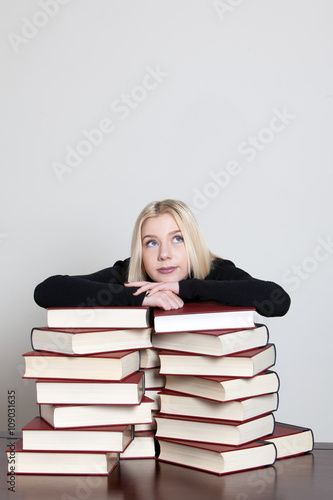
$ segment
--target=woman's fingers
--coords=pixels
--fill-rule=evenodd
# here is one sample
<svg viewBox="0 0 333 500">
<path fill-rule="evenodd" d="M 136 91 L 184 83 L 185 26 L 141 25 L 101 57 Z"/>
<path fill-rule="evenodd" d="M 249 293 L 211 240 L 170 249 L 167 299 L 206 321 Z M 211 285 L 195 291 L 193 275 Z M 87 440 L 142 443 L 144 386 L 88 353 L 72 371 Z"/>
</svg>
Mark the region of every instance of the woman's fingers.
<svg viewBox="0 0 333 500">
<path fill-rule="evenodd" d="M 163 290 L 167 291 L 168 290 L 178 295 L 179 291 L 179 282 L 142 282 L 133 282 L 125 284 L 125 286 L 138 287 L 138 289 L 132 295 L 138 295 L 145 292 L 148 292 L 147 295 L 153 295 L 158 292 Z"/>
<path fill-rule="evenodd" d="M 163 290 L 151 295 L 149 295 L 144 298 L 142 305 L 147 306 L 154 307 L 158 307 L 165 310 L 178 309 L 184 306 L 184 302 L 179 296 L 168 290 L 164 291 Z"/>
<path fill-rule="evenodd" d="M 125 286 L 130 287 L 138 287 L 138 289 L 132 294 L 134 295 L 138 295 L 142 293 L 152 289 L 156 284 L 157 283 L 151 282 L 137 281 L 139 282 L 135 282 L 125 283 Z"/>
</svg>

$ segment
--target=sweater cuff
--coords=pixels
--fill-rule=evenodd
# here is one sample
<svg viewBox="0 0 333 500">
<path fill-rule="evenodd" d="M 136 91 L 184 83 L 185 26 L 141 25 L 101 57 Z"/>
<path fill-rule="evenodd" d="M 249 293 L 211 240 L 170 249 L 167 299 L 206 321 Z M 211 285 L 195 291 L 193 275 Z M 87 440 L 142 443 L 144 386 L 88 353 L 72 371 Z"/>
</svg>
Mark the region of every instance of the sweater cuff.
<svg viewBox="0 0 333 500">
<path fill-rule="evenodd" d="M 198 292 L 197 288 L 198 282 L 201 280 L 195 279 L 188 279 L 186 280 L 181 280 L 179 283 L 179 296 L 182 300 L 187 301 L 196 300 L 198 296 Z"/>
</svg>

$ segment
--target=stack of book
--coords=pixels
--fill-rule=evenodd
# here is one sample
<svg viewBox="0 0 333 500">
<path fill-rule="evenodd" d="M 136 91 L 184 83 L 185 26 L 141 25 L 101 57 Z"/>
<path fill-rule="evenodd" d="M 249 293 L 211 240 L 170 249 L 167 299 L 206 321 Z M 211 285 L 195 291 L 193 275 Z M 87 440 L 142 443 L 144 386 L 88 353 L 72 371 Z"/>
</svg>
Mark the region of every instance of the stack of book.
<svg viewBox="0 0 333 500">
<path fill-rule="evenodd" d="M 33 351 L 23 354 L 26 366 L 24 378 L 36 379 L 36 397 L 40 414 L 22 428 L 22 440 L 17 442 L 15 452 L 15 473 L 58 474 L 90 474 L 107 475 L 115 468 L 121 458 L 155 457 L 153 412 L 158 410 L 156 402 L 146 394 L 145 371 L 156 370 L 156 364 L 159 360 L 151 345 L 152 325 L 151 309 L 142 307 L 132 308 L 56 308 L 47 310 L 47 328 L 32 328 L 31 337 Z"/>
<path fill-rule="evenodd" d="M 273 369 L 276 357 L 275 345 L 269 342 L 268 327 L 254 322 L 254 309 L 219 306 L 214 303 L 186 304 L 181 309 L 170 311 L 140 307 L 84 308 L 53 308 L 47 310 L 47 328 L 33 328 L 31 335 L 32 351 L 23 355 L 26 363 L 25 378 L 36 379 L 36 395 L 40 414 L 22 428 L 22 438 L 15 447 L 15 474 L 109 474 L 123 458 L 152 458 L 221 475 L 232 472 L 272 465 L 277 459 L 309 452 L 313 447 L 313 435 L 311 429 L 275 422 L 274 413 L 278 406 L 279 378 Z"/>
<path fill-rule="evenodd" d="M 154 310 L 154 332 L 152 338 L 152 345 L 159 349 L 160 373 L 166 377 L 165 387 L 160 393 L 160 412 L 155 418 L 157 424 L 156 435 L 160 449 L 159 460 L 221 474 L 271 465 L 279 458 L 307 452 L 313 449 L 313 436 L 311 430 L 275 422 L 274 413 L 278 406 L 279 378 L 276 372 L 271 370 L 275 363 L 276 355 L 275 346 L 269 342 L 269 333 L 266 326 L 254 323 L 254 309 L 242 308 L 230 308 L 207 303 L 195 304 L 191 303 L 178 310 L 168 311 Z"/>
</svg>

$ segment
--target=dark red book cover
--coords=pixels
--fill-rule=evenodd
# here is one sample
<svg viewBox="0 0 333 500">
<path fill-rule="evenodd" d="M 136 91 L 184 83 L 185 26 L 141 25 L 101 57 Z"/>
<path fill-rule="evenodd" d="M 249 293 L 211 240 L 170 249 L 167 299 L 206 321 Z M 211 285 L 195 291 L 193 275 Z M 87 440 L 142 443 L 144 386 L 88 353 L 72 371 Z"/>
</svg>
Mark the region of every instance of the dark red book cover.
<svg viewBox="0 0 333 500">
<path fill-rule="evenodd" d="M 190 303 L 185 303 L 182 308 L 169 310 L 168 311 L 154 307 L 153 311 L 154 317 L 169 316 L 173 315 L 175 316 L 179 315 L 196 314 L 208 314 L 213 313 L 232 312 L 255 311 L 255 307 L 241 307 L 227 306 L 223 305 L 213 302 L 194 302 Z"/>
<path fill-rule="evenodd" d="M 74 432 L 78 431 L 79 432 L 83 431 L 92 432 L 124 432 L 127 427 L 133 424 L 125 424 L 119 425 L 120 424 L 116 425 L 101 426 L 81 427 L 76 427 L 66 428 L 62 431 Z M 22 431 L 52 431 L 57 432 L 53 427 L 40 417 L 35 417 L 29 422 L 24 426 L 22 427 Z"/>
<path fill-rule="evenodd" d="M 126 351 L 118 351 L 102 353 L 94 354 L 90 354 L 78 357 L 82 358 L 107 358 L 120 359 L 138 350 L 128 350 Z M 64 358 L 68 358 L 67 354 L 58 353 L 46 351 L 30 351 L 23 354 L 22 357 L 29 357 L 33 356 L 38 357 L 47 357 Z"/>
</svg>

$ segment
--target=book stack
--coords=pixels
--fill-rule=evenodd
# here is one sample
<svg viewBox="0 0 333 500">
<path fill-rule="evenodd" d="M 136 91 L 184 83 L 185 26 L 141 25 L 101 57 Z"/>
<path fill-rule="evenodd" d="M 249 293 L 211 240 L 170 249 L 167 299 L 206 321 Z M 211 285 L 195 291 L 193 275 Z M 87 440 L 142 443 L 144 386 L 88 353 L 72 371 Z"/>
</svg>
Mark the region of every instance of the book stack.
<svg viewBox="0 0 333 500">
<path fill-rule="evenodd" d="M 278 408 L 279 378 L 276 372 L 272 370 L 276 359 L 276 346 L 269 342 L 269 333 L 266 325 L 254 323 L 254 309 L 242 308 L 230 308 L 210 303 L 192 304 L 184 304 L 182 309 L 170 311 L 154 310 L 154 332 L 152 338 L 152 345 L 159 349 L 160 373 L 165 376 L 165 387 L 160 393 L 160 411 L 156 416 L 156 436 L 160 449 L 159 460 L 212 472 L 220 475 L 241 470 L 257 468 L 274 464 L 276 459 L 310 451 L 313 447 L 312 430 L 275 422 L 274 411 Z"/>
<path fill-rule="evenodd" d="M 56 308 L 47 310 L 47 327 L 33 329 L 31 333 L 32 351 L 24 354 L 25 364 L 24 378 L 36 379 L 36 397 L 40 413 L 22 428 L 22 440 L 17 442 L 15 450 L 15 474 L 76 474 L 107 475 L 118 465 L 120 458 L 155 457 L 153 411 L 157 411 L 156 402 L 145 393 L 145 371 L 156 370 L 151 340 L 152 328 L 151 309 L 142 307 L 113 308 Z"/>
<path fill-rule="evenodd" d="M 228 473 L 272 465 L 278 459 L 305 453 L 313 449 L 314 439 L 311 429 L 275 422 L 274 411 L 278 408 L 280 381 L 273 368 L 276 358 L 276 346 L 270 342 L 267 326 L 254 322 L 254 309 L 221 306 L 214 303 L 192 303 L 171 311 L 141 307 L 83 308 L 55 308 L 47 310 L 47 328 L 33 328 L 31 335 L 32 351 L 24 354 L 26 366 L 24 378 L 36 379 L 36 397 L 40 413 L 22 428 L 22 440 L 17 442 L 15 450 L 8 450 L 8 458 L 15 451 L 15 474 L 71 474 L 108 475 L 122 459 L 152 458 L 221 475 Z"/>
</svg>

